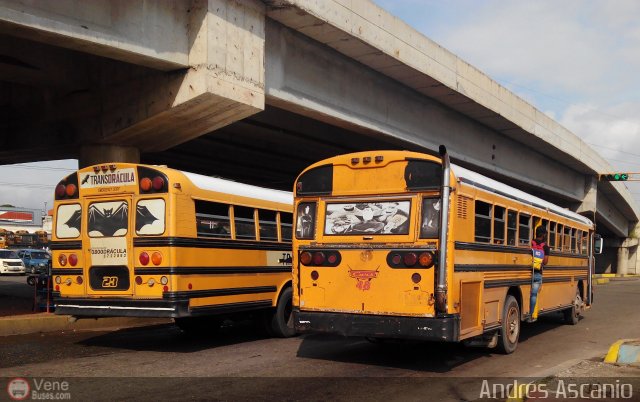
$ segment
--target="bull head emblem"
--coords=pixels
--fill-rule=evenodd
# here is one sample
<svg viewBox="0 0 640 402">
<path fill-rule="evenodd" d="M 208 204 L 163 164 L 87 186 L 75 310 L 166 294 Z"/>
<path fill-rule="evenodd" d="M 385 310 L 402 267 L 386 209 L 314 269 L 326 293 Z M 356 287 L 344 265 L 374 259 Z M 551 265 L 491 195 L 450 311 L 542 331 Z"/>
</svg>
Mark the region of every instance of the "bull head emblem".
<svg viewBox="0 0 640 402">
<path fill-rule="evenodd" d="M 371 279 L 377 278 L 379 271 L 379 267 L 374 270 L 353 270 L 349 267 L 349 276 L 357 280 L 356 287 L 362 291 L 366 291 L 370 289 L 371 285 Z"/>
</svg>

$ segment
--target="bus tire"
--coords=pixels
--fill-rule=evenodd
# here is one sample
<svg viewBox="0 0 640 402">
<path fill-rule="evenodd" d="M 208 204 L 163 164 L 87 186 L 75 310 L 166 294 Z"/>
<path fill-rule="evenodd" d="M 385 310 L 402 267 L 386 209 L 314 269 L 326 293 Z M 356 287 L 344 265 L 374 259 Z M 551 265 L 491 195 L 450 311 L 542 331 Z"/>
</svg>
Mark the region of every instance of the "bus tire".
<svg viewBox="0 0 640 402">
<path fill-rule="evenodd" d="M 579 289 L 577 289 L 575 297 L 571 308 L 569 308 L 563 311 L 564 319 L 565 324 L 574 325 L 578 324 L 582 310 L 583 304 L 582 298 Z"/>
<path fill-rule="evenodd" d="M 520 308 L 517 301 L 513 295 L 507 295 L 504 306 L 502 316 L 502 325 L 499 331 L 499 338 L 497 347 L 499 352 L 505 354 L 510 354 L 516 350 L 521 328 L 520 313 Z"/>
<path fill-rule="evenodd" d="M 293 337 L 296 333 L 293 325 L 292 306 L 292 298 L 293 292 L 291 287 L 286 287 L 280 295 L 276 308 L 272 313 L 269 325 L 269 331 L 273 336 L 282 338 Z"/>
</svg>

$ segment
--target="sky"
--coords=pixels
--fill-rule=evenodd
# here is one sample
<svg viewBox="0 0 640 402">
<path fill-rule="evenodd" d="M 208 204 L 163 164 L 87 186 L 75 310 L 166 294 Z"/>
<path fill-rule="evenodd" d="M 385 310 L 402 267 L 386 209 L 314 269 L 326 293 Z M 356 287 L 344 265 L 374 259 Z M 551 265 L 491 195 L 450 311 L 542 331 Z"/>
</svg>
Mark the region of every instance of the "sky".
<svg viewBox="0 0 640 402">
<path fill-rule="evenodd" d="M 640 172 L 640 1 L 632 0 L 373 0 L 380 6 L 401 19 L 426 36 L 475 67 L 567 128 L 596 150 L 618 171 Z M 640 200 L 640 184 L 627 183 L 635 200 Z"/>
<path fill-rule="evenodd" d="M 437 43 L 449 50 L 563 125 L 594 148 L 617 170 L 640 173 L 640 1 L 636 0 L 395 0 L 373 0 L 379 5 Z M 54 185 L 63 177 L 77 168 L 77 161 L 68 160 L 0 167 L 0 203 L 42 209 L 45 202 L 52 206 Z M 636 183 L 629 183 L 632 195 L 640 201 L 640 186 Z"/>
</svg>

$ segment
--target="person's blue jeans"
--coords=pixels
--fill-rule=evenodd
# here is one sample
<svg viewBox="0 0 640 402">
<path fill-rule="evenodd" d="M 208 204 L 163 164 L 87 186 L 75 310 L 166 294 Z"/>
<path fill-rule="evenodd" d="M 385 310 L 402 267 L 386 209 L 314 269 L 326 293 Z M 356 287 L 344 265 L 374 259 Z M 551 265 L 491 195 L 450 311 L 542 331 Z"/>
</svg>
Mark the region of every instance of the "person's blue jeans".
<svg viewBox="0 0 640 402">
<path fill-rule="evenodd" d="M 539 290 L 542 284 L 542 274 L 538 271 L 534 271 L 531 291 L 530 302 L 530 314 L 532 317 L 535 310 L 535 307 Z"/>
</svg>

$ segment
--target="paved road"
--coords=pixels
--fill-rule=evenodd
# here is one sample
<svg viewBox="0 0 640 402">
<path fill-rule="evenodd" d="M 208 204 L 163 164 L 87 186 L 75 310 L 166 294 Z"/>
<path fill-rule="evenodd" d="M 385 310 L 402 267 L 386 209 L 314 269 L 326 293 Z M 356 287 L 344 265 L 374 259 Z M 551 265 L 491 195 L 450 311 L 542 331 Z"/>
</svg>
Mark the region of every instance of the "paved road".
<svg viewBox="0 0 640 402">
<path fill-rule="evenodd" d="M 358 338 L 349 339 L 320 334 L 288 339 L 268 339 L 249 324 L 225 328 L 217 335 L 189 337 L 171 325 L 97 332 L 56 333 L 9 337 L 0 339 L 0 376 L 64 377 L 74 385 L 76 394 L 95 399 L 122 399 L 134 396 L 136 400 L 220 398 L 224 399 L 273 398 L 323 400 L 335 398 L 355 400 L 385 399 L 392 400 L 421 399 L 436 400 L 474 400 L 479 396 L 479 379 L 490 377 L 537 377 L 560 371 L 579 360 L 602 357 L 611 343 L 618 339 L 639 337 L 640 331 L 640 281 L 614 281 L 596 288 L 595 305 L 577 326 L 561 325 L 559 316 L 544 318 L 533 324 L 524 324 L 517 352 L 507 356 L 480 349 L 469 349 L 456 344 L 420 343 L 377 345 Z"/>
<path fill-rule="evenodd" d="M 13 275 L 2 275 L 0 278 L 0 316 L 24 314 L 32 313 L 34 293 L 34 288 L 26 283 L 27 276 Z"/>
</svg>

